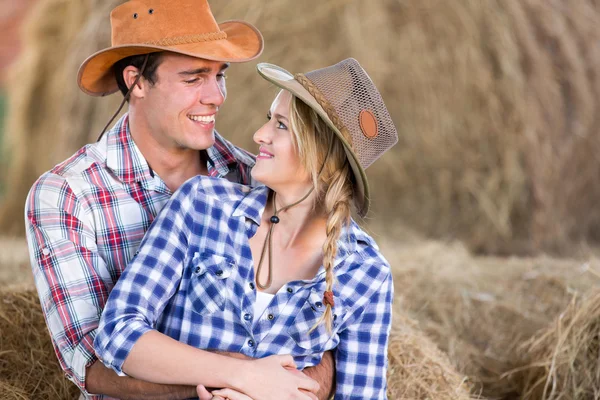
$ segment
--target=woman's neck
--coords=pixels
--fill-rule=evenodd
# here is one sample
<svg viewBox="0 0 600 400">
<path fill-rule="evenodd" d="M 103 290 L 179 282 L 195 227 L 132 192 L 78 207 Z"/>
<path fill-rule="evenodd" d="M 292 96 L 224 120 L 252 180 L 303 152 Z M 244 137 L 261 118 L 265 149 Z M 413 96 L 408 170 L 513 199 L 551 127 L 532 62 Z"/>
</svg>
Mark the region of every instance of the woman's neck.
<svg viewBox="0 0 600 400">
<path fill-rule="evenodd" d="M 315 195 L 314 191 L 305 199 L 299 203 L 287 209 L 285 207 L 296 202 L 304 197 L 310 189 L 309 188 L 303 191 L 273 192 L 268 201 L 267 206 L 263 215 L 263 222 L 270 224 L 270 219 L 275 213 L 274 202 L 278 211 L 279 222 L 277 224 L 277 241 L 282 248 L 310 245 L 311 242 L 322 244 L 326 234 L 325 229 L 327 220 L 325 215 L 316 208 L 314 206 Z"/>
</svg>

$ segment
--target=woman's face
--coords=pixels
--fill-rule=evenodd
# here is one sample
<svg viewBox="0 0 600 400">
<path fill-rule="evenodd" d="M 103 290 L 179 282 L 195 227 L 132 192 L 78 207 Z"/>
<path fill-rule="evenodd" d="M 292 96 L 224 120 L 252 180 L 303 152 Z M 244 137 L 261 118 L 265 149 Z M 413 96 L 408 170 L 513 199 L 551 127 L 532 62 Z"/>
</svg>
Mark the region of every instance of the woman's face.
<svg viewBox="0 0 600 400">
<path fill-rule="evenodd" d="M 269 111 L 267 121 L 254 135 L 253 139 L 259 146 L 258 155 L 252 173 L 253 178 L 276 191 L 285 190 L 303 190 L 310 185 L 310 178 L 302 164 L 292 138 L 293 133 L 290 129 L 289 111 L 292 97 L 290 92 L 282 90 L 274 100 Z"/>
</svg>

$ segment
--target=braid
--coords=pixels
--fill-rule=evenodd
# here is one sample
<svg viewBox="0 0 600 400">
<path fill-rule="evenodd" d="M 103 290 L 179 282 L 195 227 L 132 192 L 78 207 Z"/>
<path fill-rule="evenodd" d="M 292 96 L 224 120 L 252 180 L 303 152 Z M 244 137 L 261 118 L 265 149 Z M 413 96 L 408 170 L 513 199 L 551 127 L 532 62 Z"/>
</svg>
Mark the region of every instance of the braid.
<svg viewBox="0 0 600 400">
<path fill-rule="evenodd" d="M 323 246 L 323 263 L 326 273 L 326 292 L 333 292 L 334 276 L 333 270 L 334 262 L 338 249 L 338 241 L 343 227 L 348 224 L 350 219 L 352 194 L 351 187 L 348 183 L 350 178 L 350 170 L 347 164 L 345 167 L 334 172 L 331 177 L 331 181 L 324 196 L 324 201 L 325 211 L 328 216 L 326 227 L 326 233 L 327 237 Z M 312 329 L 316 328 L 321 322 L 325 322 L 328 332 L 332 332 L 333 314 L 332 305 L 328 303 L 325 311 L 322 317 Z"/>
<path fill-rule="evenodd" d="M 351 209 L 354 200 L 353 196 L 352 173 L 342 141 L 336 138 L 336 134 L 316 112 L 298 98 L 294 98 L 291 104 L 290 120 L 292 129 L 295 134 L 293 139 L 306 169 L 312 173 L 312 179 L 316 192 L 315 207 L 327 217 L 326 228 L 326 239 L 322 247 L 323 257 L 323 265 L 326 272 L 326 289 L 324 295 L 325 312 L 309 332 L 313 332 L 323 321 L 331 334 L 333 322 L 333 297 L 334 273 L 333 268 L 338 249 L 338 241 L 343 227 L 348 224 L 351 218 Z M 302 76 L 298 77 L 302 84 L 310 88 L 308 79 Z"/>
</svg>

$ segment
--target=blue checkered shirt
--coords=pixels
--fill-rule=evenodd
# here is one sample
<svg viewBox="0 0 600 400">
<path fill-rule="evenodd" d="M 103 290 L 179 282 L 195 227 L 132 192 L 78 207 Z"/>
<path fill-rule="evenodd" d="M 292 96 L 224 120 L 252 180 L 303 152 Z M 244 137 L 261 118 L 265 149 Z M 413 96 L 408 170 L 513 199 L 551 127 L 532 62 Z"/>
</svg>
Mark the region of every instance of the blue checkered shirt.
<svg viewBox="0 0 600 400">
<path fill-rule="evenodd" d="M 354 221 L 342 232 L 334 268 L 336 278 L 333 332 L 329 334 L 323 324 L 309 333 L 324 311 L 325 272 L 322 266 L 314 279 L 289 282 L 280 289 L 262 315 L 252 316 L 256 294 L 253 263 L 248 239 L 255 234 L 267 201 L 269 189 L 263 186 L 252 188 L 209 177 L 196 177 L 185 183 L 173 196 L 154 222 L 141 244 L 138 253 L 127 267 L 111 293 L 103 313 L 94 345 L 98 356 L 106 366 L 123 376 L 122 365 L 138 339 L 145 333 L 154 329 L 184 343 L 198 348 L 241 353 L 256 358 L 277 354 L 291 354 L 300 369 L 319 364 L 324 352 L 333 349 L 336 366 L 336 399 L 386 399 L 387 346 L 390 328 L 393 287 L 389 264 L 380 253 L 374 241 Z"/>
</svg>

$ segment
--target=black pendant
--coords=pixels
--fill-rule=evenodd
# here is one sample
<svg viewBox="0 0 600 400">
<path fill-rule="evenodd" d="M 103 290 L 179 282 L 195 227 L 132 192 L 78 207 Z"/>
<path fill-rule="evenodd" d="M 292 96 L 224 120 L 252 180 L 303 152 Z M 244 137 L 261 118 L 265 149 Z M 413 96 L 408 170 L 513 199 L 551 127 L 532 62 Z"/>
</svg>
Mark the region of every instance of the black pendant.
<svg viewBox="0 0 600 400">
<path fill-rule="evenodd" d="M 278 217 L 274 215 L 270 218 L 270 222 L 274 224 L 276 224 L 280 222 L 279 217 Z"/>
</svg>

